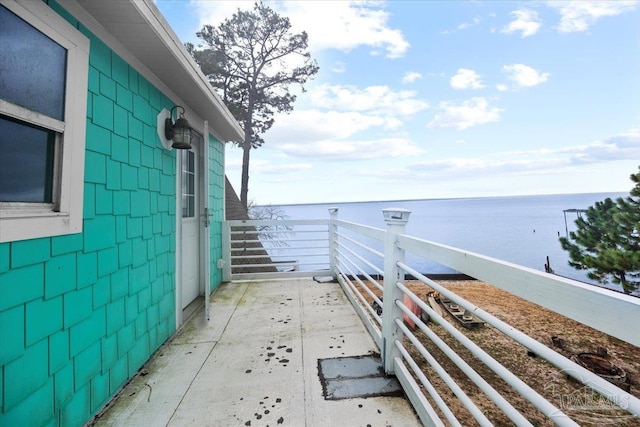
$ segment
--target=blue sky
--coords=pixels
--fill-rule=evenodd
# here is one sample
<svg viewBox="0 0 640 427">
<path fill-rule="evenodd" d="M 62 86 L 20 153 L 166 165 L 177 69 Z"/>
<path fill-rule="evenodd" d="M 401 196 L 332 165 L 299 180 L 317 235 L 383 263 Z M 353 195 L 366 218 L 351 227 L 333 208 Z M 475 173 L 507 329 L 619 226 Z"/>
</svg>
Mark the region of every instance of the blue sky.
<svg viewBox="0 0 640 427">
<path fill-rule="evenodd" d="M 633 187 L 629 177 L 640 165 L 640 1 L 535 1 L 519 2 L 497 1 L 282 1 L 266 3 L 291 20 L 295 32 L 308 31 L 311 51 L 321 70 L 298 98 L 292 114 L 277 116 L 273 128 L 264 135 L 265 145 L 251 153 L 249 198 L 260 204 L 278 204 L 628 191 Z M 217 25 L 239 8 L 252 8 L 251 1 L 155 1 L 181 40 L 199 43 L 195 33 L 205 24 Z M 237 192 L 240 188 L 241 149 L 227 145 L 227 173 Z"/>
</svg>

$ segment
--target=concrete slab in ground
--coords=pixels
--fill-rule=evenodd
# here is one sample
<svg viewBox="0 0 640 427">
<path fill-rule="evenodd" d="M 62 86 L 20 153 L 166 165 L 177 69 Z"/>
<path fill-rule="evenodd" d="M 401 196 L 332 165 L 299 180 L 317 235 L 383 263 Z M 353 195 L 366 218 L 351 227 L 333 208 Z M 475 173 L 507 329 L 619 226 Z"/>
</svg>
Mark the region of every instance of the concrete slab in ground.
<svg viewBox="0 0 640 427">
<path fill-rule="evenodd" d="M 99 426 L 306 426 L 420 426 L 419 422 L 408 401 L 402 397 L 347 398 L 340 400 L 325 400 L 318 369 L 320 359 L 373 354 L 378 350 L 337 283 L 317 283 L 311 280 L 290 280 L 248 283 L 229 283 L 221 285 L 211 297 L 211 319 L 206 321 L 202 312 L 198 313 L 156 355 L 144 368 L 148 375 L 135 377 L 108 410 L 94 422 Z"/>
</svg>

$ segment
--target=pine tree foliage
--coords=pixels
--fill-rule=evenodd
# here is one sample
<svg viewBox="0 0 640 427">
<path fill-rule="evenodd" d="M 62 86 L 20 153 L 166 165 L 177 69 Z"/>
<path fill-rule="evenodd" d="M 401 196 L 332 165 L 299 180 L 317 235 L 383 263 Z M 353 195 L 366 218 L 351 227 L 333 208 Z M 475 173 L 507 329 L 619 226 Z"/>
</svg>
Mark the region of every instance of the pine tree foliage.
<svg viewBox="0 0 640 427">
<path fill-rule="evenodd" d="M 614 283 L 620 284 L 625 292 L 630 293 L 640 288 L 640 172 L 631 175 L 631 179 L 635 184 L 628 197 L 620 198 L 614 201 L 608 198 L 587 209 L 583 217 L 576 219 L 576 231 L 569 234 L 569 239 L 560 237 L 560 242 L 563 249 L 569 252 L 569 264 L 576 269 L 587 270 L 589 277 L 602 283 L 606 283 L 610 280 Z"/>
<path fill-rule="evenodd" d="M 187 44 L 187 48 L 214 87 L 218 88 L 225 103 L 244 128 L 244 140 L 236 142 L 243 150 L 242 186 L 240 196 L 243 206 L 248 207 L 248 191 L 250 150 L 260 147 L 265 141 L 262 136 L 274 123 L 274 114 L 292 111 L 296 96 L 289 91 L 291 85 L 300 85 L 304 91 L 304 84 L 317 73 L 319 68 L 308 52 L 308 37 L 306 33 L 292 34 L 290 21 L 259 1 L 250 11 L 237 10 L 235 14 L 217 27 L 206 25 L 196 34 L 204 43 L 197 48 L 191 44 Z"/>
</svg>

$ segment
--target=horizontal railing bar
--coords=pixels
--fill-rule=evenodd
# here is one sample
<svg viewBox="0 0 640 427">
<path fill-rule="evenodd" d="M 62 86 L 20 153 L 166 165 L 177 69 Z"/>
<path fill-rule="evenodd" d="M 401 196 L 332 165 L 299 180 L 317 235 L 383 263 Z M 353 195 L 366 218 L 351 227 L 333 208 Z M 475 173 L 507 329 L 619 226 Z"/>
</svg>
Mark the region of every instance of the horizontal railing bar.
<svg viewBox="0 0 640 427">
<path fill-rule="evenodd" d="M 331 275 L 330 270 L 315 270 L 311 271 L 301 271 L 279 272 L 267 272 L 245 273 L 231 273 L 231 281 L 252 280 L 250 281 L 260 280 L 275 279 L 298 278 L 323 277 L 330 277 Z"/>
<path fill-rule="evenodd" d="M 328 234 L 328 229 L 308 230 L 300 230 L 296 229 L 288 230 L 280 230 L 262 229 L 258 229 L 254 231 L 231 231 L 230 235 L 234 236 L 248 234 L 263 234 L 267 235 L 276 234 L 320 234 L 318 233 Z"/>
<path fill-rule="evenodd" d="M 328 238 L 309 238 L 305 239 L 284 239 L 276 240 L 279 242 L 312 242 L 321 241 L 326 242 Z M 236 245 L 242 243 L 269 243 L 269 239 L 262 240 L 258 239 L 254 240 L 233 240 L 231 243 Z"/>
<path fill-rule="evenodd" d="M 346 250 L 375 271 L 377 273 L 382 276 L 384 274 L 383 270 L 379 268 L 372 263 L 367 260 L 363 257 L 358 254 L 350 248 L 348 246 L 342 245 L 338 240 L 337 244 L 338 248 L 342 248 Z"/>
<path fill-rule="evenodd" d="M 361 307 L 361 305 L 354 295 L 348 284 L 339 271 L 338 270 L 336 276 L 341 287 L 359 317 L 377 346 L 378 350 L 382 350 L 382 334 L 380 330 L 367 314 Z"/>
<path fill-rule="evenodd" d="M 429 364 L 459 400 L 462 404 L 479 423 L 483 426 L 491 426 L 492 424 L 482 412 L 442 366 L 426 349 L 413 334 L 408 334 L 404 331 L 402 322 L 395 318 L 396 324 L 401 324 L 400 328 L 403 332 Z M 424 331 L 429 330 L 419 318 L 419 328 Z"/>
<path fill-rule="evenodd" d="M 346 240 L 379 257 L 384 260 L 384 255 L 383 253 L 363 244 L 351 238 L 350 237 L 340 233 L 337 233 L 338 236 Z M 340 243 L 339 239 L 337 243 Z"/>
<path fill-rule="evenodd" d="M 349 270 L 349 272 L 355 279 L 363 290 L 381 307 L 383 307 L 382 299 L 381 301 L 363 282 L 358 275 L 353 275 L 353 270 L 346 264 L 344 264 L 345 268 Z M 351 261 L 350 259 L 346 258 L 345 260 L 350 262 L 352 266 L 356 268 L 361 271 L 356 264 Z M 379 317 L 376 312 L 376 318 L 379 322 Z M 365 299 L 362 300 L 366 303 Z M 382 290 L 381 286 L 379 289 Z"/>
<path fill-rule="evenodd" d="M 366 259 L 363 250 L 384 260 L 384 254 L 362 242 L 362 236 L 384 244 L 387 230 L 340 220 L 335 218 L 331 220 L 236 220 L 223 222 L 223 236 L 237 238 L 248 237 L 248 240 L 232 240 L 225 244 L 223 251 L 227 266 L 223 273 L 226 280 L 259 280 L 321 276 L 335 276 L 378 346 L 382 351 L 381 318 L 367 301 L 372 300 L 387 310 L 392 303 L 411 320 L 475 383 L 475 375 L 480 382 L 475 384 L 517 425 L 531 424 L 401 301 L 383 301 L 375 295 L 383 286 L 363 269 L 385 276 L 383 270 Z M 639 347 L 640 338 L 627 323 L 640 312 L 640 299 L 455 248 L 398 233 L 395 239 L 395 246 L 408 254 L 413 254 L 448 267 L 499 288 Z M 640 399 L 624 391 L 453 293 L 402 262 L 397 262 L 397 267 L 431 287 L 463 308 L 470 309 L 478 317 L 571 377 L 575 378 L 621 408 L 635 415 L 640 415 Z M 439 322 L 447 332 L 515 390 L 558 425 L 578 425 L 464 335 L 400 282 L 395 285 L 423 310 Z M 392 357 L 396 374 L 420 416 L 442 424 L 430 403 L 435 402 L 450 424 L 461 425 L 439 395 L 431 393 L 428 386 L 435 389 L 399 339 L 385 343 L 396 346 L 401 357 Z M 438 363 L 419 340 L 404 324 L 401 317 L 394 319 L 395 324 L 430 365 L 429 357 Z M 295 267 L 296 271 L 233 273 L 236 269 L 286 268 Z M 244 260 L 272 260 L 265 264 L 232 264 Z M 296 243 L 308 244 L 324 242 L 323 246 L 294 247 Z M 456 356 L 469 368 L 469 373 L 455 361 Z M 431 395 L 432 401 L 427 400 L 418 383 Z M 300 251 L 323 251 L 319 254 L 299 254 Z M 254 244 L 254 248 L 236 247 L 243 244 Z M 319 269 L 314 266 L 332 267 L 334 271 Z M 298 270 L 309 266 L 311 271 Z M 372 285 L 364 284 L 365 277 Z M 438 339 L 445 348 L 439 347 Z"/>
<path fill-rule="evenodd" d="M 272 258 L 290 257 L 294 256 L 296 257 L 305 258 L 322 257 L 327 258 L 329 254 L 328 253 L 310 254 L 297 254 L 293 255 L 287 254 L 280 254 L 258 255 L 243 255 L 231 256 L 231 260 L 244 259 L 262 259 L 269 258 L 274 259 Z M 293 262 L 295 261 L 290 261 Z"/>
<path fill-rule="evenodd" d="M 252 248 L 248 247 L 244 248 L 240 247 L 241 248 L 231 248 L 231 252 L 248 251 L 269 251 L 290 250 L 297 250 L 320 249 L 329 249 L 329 246 L 306 246 L 302 247 L 298 246 L 282 246 L 264 247 L 257 248 Z"/>
<path fill-rule="evenodd" d="M 371 314 L 380 325 L 381 319 L 372 307 L 368 304 L 367 304 L 366 300 L 358 288 L 349 278 L 348 280 L 350 285 L 362 304 L 362 306 L 366 307 L 367 311 Z M 346 265 L 344 267 L 347 269 L 351 277 L 355 278 L 357 281 L 361 283 L 357 275 L 354 275 L 352 270 Z M 380 300 L 374 296 L 372 297 L 377 300 L 380 305 Z M 343 273 L 341 269 L 341 271 L 344 276 L 344 271 Z"/>
<path fill-rule="evenodd" d="M 329 220 L 227 220 L 223 222 L 232 228 L 235 227 L 260 226 L 283 226 L 292 225 L 296 226 L 313 225 L 318 225 L 329 226 Z"/>
<path fill-rule="evenodd" d="M 378 349 L 382 349 L 382 334 L 377 325 L 381 323 L 381 319 L 373 309 L 373 308 L 368 305 L 349 278 L 339 266 L 337 266 L 338 274 L 338 279 L 352 305 L 369 331 L 371 336 L 375 339 Z M 377 323 L 372 322 L 371 318 L 376 319 Z M 351 290 L 347 293 L 345 287 Z"/>
<path fill-rule="evenodd" d="M 232 264 L 232 269 L 243 268 L 252 268 L 275 267 L 281 267 L 285 265 L 307 266 L 318 265 L 328 265 L 328 261 L 324 262 L 318 262 L 298 263 L 295 261 L 282 261 L 284 262 L 275 263 L 253 264 Z"/>
<path fill-rule="evenodd" d="M 640 311 L 640 299 L 620 293 L 542 272 L 485 256 L 416 238 L 405 235 L 398 235 L 398 244 L 405 250 L 481 280 L 522 298 L 639 347 L 640 347 L 640 335 L 635 328 L 629 328 L 628 319 L 637 318 Z"/>
<path fill-rule="evenodd" d="M 400 357 L 394 357 L 394 365 L 396 376 L 401 384 L 424 426 L 444 427 L 444 423 L 440 419 L 431 405 L 420 390 L 418 385 L 407 369 Z M 451 424 L 457 427 L 461 425 L 456 422 Z"/>
<path fill-rule="evenodd" d="M 367 272 L 359 268 L 358 269 L 362 271 L 362 275 L 364 275 L 378 290 L 382 292 L 383 290 L 383 286 Z M 337 251 L 339 255 L 343 255 L 337 259 L 341 259 L 350 260 L 348 261 L 352 263 L 352 265 L 357 266 L 346 254 L 342 254 L 339 249 Z M 383 273 L 380 273 L 381 278 L 383 275 Z"/>
<path fill-rule="evenodd" d="M 342 220 L 337 220 L 333 223 L 336 225 L 373 239 L 379 241 L 384 242 L 386 233 L 385 230 L 369 226 L 354 223 Z"/>
<path fill-rule="evenodd" d="M 640 399 L 614 386 L 609 382 L 593 373 L 508 324 L 469 302 L 403 263 L 397 263 L 399 267 L 413 276 L 456 303 L 461 307 L 471 312 L 507 336 L 550 363 L 566 374 L 587 385 L 618 406 L 636 415 L 640 415 Z M 547 415 L 557 409 L 525 383 L 497 362 L 481 348 L 474 343 L 447 322 L 443 327 L 461 343 L 523 396 Z M 430 314 L 435 313 L 428 305 L 418 298 L 417 303 Z M 612 386 L 617 390 L 612 394 Z M 535 394 L 534 400 L 529 399 Z M 542 405 L 544 409 L 540 408 L 538 404 Z"/>
<path fill-rule="evenodd" d="M 395 301 L 396 305 L 414 322 L 418 321 L 417 325 L 442 352 L 471 379 L 485 395 L 501 409 L 506 416 L 518 426 L 524 425 L 531 426 L 532 424 L 518 411 L 494 388 L 490 384 L 450 347 L 428 327 L 403 304 L 399 301 Z M 396 318 L 396 323 L 424 357 L 428 351 L 419 341 L 414 334 L 405 327 L 400 320 Z M 448 322 L 442 318 L 435 317 L 441 326 Z M 571 425 L 577 426 L 575 423 Z"/>
<path fill-rule="evenodd" d="M 271 253 L 273 251 L 286 250 L 284 251 L 297 250 L 315 250 L 320 249 L 327 250 L 328 252 L 329 246 L 327 245 L 324 245 L 320 246 L 268 246 L 264 248 Z M 322 252 L 327 254 L 329 253 L 327 252 Z"/>
<path fill-rule="evenodd" d="M 395 344 L 403 358 L 409 365 L 416 376 L 427 391 L 428 393 L 435 402 L 437 407 L 442 411 L 446 419 L 449 421 L 450 425 L 458 427 L 462 427 L 462 426 L 430 381 L 429 381 L 415 361 L 408 352 L 400 341 L 396 339 Z M 435 413 L 429 403 L 428 407 Z"/>
<path fill-rule="evenodd" d="M 263 246 L 259 246 L 251 247 L 241 246 L 243 247 L 233 247 L 229 248 L 230 250 L 231 251 L 236 251 L 234 252 L 242 251 L 246 251 L 244 252 L 251 251 L 259 251 L 266 252 L 265 248 Z"/>
</svg>

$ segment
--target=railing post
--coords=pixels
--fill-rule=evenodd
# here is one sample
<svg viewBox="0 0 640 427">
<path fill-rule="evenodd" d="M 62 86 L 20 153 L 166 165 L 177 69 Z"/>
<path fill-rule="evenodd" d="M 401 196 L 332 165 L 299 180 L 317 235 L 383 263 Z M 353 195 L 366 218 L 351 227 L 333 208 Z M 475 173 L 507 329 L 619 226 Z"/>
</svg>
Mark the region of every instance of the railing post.
<svg viewBox="0 0 640 427">
<path fill-rule="evenodd" d="M 231 282 L 231 239 L 230 226 L 228 221 L 223 221 L 222 224 L 221 242 L 222 244 L 222 262 L 218 264 L 218 268 L 222 268 L 222 282 Z"/>
<path fill-rule="evenodd" d="M 403 295 L 401 290 L 396 286 L 396 282 L 404 282 L 404 275 L 397 266 L 397 262 L 404 262 L 405 252 L 398 245 L 397 234 L 403 234 L 411 211 L 399 208 L 388 208 L 382 210 L 387 227 L 385 242 L 384 263 L 383 304 L 382 329 L 382 341 L 383 345 L 382 354 L 384 369 L 387 374 L 394 374 L 393 358 L 400 353 L 394 344 L 401 336 L 401 332 L 395 322 L 395 318 L 402 318 L 402 311 L 395 304 L 396 299 L 402 301 Z"/>
<path fill-rule="evenodd" d="M 329 230 L 328 228 L 329 236 L 329 250 L 330 270 L 334 279 L 337 279 L 338 275 L 336 269 L 337 251 L 337 247 L 336 243 L 337 239 L 337 226 L 334 221 L 337 219 L 338 209 L 337 207 L 332 207 L 328 209 L 330 215 Z"/>
</svg>

